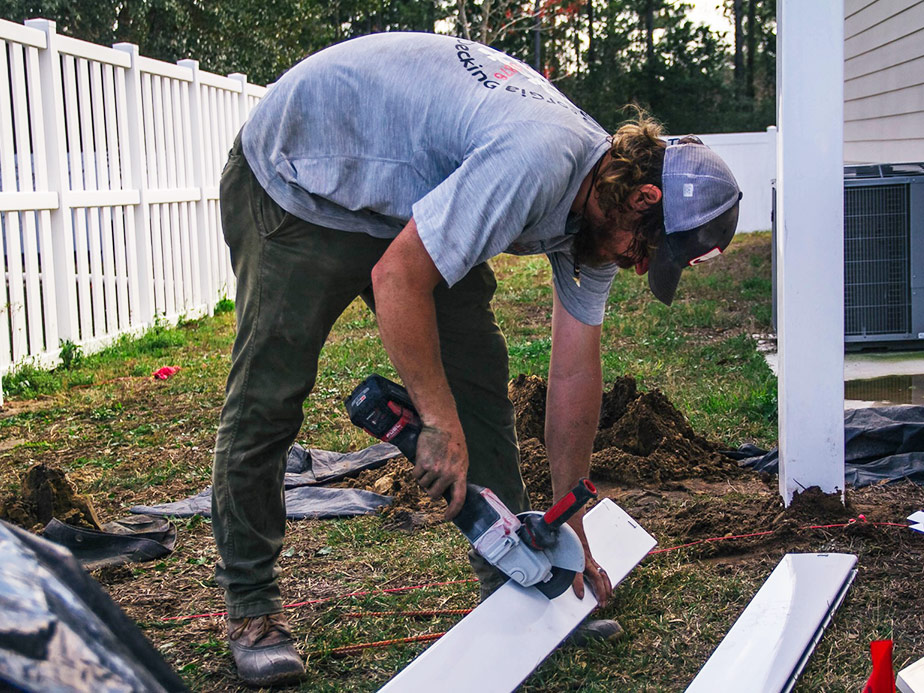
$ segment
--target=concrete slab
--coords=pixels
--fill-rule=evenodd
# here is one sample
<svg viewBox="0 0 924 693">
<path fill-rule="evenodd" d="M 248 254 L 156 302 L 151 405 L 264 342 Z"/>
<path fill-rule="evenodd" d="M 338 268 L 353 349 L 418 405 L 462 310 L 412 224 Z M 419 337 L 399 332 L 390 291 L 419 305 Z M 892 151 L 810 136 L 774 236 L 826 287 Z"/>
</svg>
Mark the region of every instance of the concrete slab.
<svg viewBox="0 0 924 693">
<path fill-rule="evenodd" d="M 924 351 L 865 353 L 846 353 L 844 360 L 844 379 L 846 384 L 845 409 L 851 409 L 901 404 L 924 405 Z M 769 347 L 766 340 L 761 350 L 768 365 L 774 374 L 778 374 L 778 353 Z"/>
<path fill-rule="evenodd" d="M 876 378 L 892 375 L 919 375 L 924 374 L 924 351 L 910 352 L 875 354 L 847 354 L 845 358 L 844 373 L 845 381 Z"/>
</svg>

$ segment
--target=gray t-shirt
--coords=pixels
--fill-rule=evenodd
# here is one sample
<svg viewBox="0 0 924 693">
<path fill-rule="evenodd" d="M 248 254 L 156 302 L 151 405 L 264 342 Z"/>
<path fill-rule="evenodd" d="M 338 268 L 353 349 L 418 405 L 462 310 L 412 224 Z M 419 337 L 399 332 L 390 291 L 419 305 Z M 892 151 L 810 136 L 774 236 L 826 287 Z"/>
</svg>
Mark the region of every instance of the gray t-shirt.
<svg viewBox="0 0 924 693">
<path fill-rule="evenodd" d="M 572 235 L 576 228 L 568 212 L 582 181 L 607 148 L 607 133 L 536 72 L 516 59 L 477 43 L 447 36 L 415 33 L 384 33 L 357 38 L 320 51 L 297 64 L 273 85 L 251 114 L 242 135 L 244 153 L 259 182 L 282 208 L 298 217 L 331 228 L 393 238 L 413 215 L 423 244 L 446 282 L 451 286 L 476 265 L 502 252 L 549 255 L 558 294 L 570 315 L 587 324 L 600 324 L 615 267 L 581 268 L 579 285 L 573 280 Z"/>
</svg>

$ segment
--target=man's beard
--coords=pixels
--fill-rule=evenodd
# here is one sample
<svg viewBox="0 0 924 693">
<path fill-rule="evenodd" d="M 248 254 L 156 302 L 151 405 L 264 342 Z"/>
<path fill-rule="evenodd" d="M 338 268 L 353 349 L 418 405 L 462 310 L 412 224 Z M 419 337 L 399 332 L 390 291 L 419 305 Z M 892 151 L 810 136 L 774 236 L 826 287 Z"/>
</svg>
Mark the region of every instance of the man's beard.
<svg viewBox="0 0 924 693">
<path fill-rule="evenodd" d="M 647 255 L 639 247 L 639 243 L 635 236 L 625 251 L 614 255 L 603 253 L 603 245 L 610 240 L 610 236 L 620 232 L 609 229 L 603 224 L 594 222 L 587 218 L 583 218 L 575 243 L 575 257 L 578 264 L 591 267 L 600 267 L 611 264 L 615 264 L 622 269 L 631 269 Z"/>
</svg>

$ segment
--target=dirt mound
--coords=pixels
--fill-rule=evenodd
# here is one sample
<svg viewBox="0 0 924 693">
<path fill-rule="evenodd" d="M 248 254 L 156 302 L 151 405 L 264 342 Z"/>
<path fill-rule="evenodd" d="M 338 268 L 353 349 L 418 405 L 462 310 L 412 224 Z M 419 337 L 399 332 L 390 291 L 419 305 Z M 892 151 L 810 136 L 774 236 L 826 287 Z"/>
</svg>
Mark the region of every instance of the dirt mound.
<svg viewBox="0 0 924 693">
<path fill-rule="evenodd" d="M 692 478 L 715 480 L 739 474 L 737 466 L 718 452 L 720 446 L 695 433 L 682 413 L 681 414 L 659 390 L 638 394 L 632 378 L 621 378 L 604 400 L 600 429 L 595 440 L 591 471 L 592 477 L 625 485 L 659 484 L 666 482 Z"/>
<path fill-rule="evenodd" d="M 598 434 L 595 439 L 591 470 L 592 478 L 626 485 L 655 484 L 690 478 L 714 480 L 738 474 L 737 466 L 718 452 L 720 446 L 696 434 L 685 418 L 659 390 L 640 394 L 635 380 L 627 375 L 617 379 L 603 397 Z M 536 507 L 542 507 L 544 499 L 552 497 L 548 483 L 547 461 L 540 432 L 545 416 L 545 382 L 539 377 L 520 375 L 510 383 L 510 391 L 518 419 L 517 428 L 521 446 L 521 468 Z"/>
<path fill-rule="evenodd" d="M 547 387 L 545 380 L 537 376 L 520 374 L 509 383 L 508 390 L 508 395 L 513 404 L 516 417 L 516 428 L 518 440 L 525 441 L 533 438 L 538 439 L 540 443 L 544 444 L 544 420 L 545 416 Z"/>
<path fill-rule="evenodd" d="M 76 488 L 62 469 L 38 463 L 29 469 L 21 476 L 19 493 L 0 499 L 0 518 L 22 527 L 36 531 L 42 529 L 53 517 L 65 523 L 100 530 L 101 526 L 94 507 L 88 498 L 77 493 Z"/>
<path fill-rule="evenodd" d="M 412 474 L 413 466 L 405 457 L 399 457 L 378 468 L 361 472 L 357 477 L 345 479 L 341 484 L 346 487 L 363 489 L 393 497 L 392 503 L 381 510 L 381 514 L 389 525 L 399 529 L 412 529 L 437 523 L 442 520 L 445 509 L 445 502 L 441 500 L 436 502 L 430 500 L 417 483 Z"/>
<path fill-rule="evenodd" d="M 630 403 L 636 400 L 639 396 L 635 379 L 629 376 L 620 376 L 613 384 L 610 390 L 603 394 L 600 417 L 598 428 L 602 431 L 611 428 L 625 413 Z"/>
<path fill-rule="evenodd" d="M 735 463 L 719 453 L 719 446 L 696 434 L 682 413 L 658 390 L 640 394 L 633 378 L 625 376 L 617 379 L 603 396 L 598 433 L 595 440 L 591 468 L 591 479 L 627 486 L 659 486 L 685 479 L 718 480 L 741 474 Z M 549 468 L 543 435 L 546 404 L 546 382 L 540 377 L 521 374 L 510 382 L 509 393 L 517 418 L 517 432 L 520 443 L 521 471 L 535 509 L 548 508 L 553 501 Z M 383 512 L 395 526 L 405 528 L 431 524 L 442 519 L 444 505 L 442 501 L 434 503 L 420 490 L 413 478 L 409 461 L 402 458 L 376 470 L 368 470 L 345 484 L 393 496 L 393 503 Z"/>
<path fill-rule="evenodd" d="M 551 506 L 553 502 L 551 476 L 547 456 L 546 448 L 538 438 L 532 438 L 520 443 L 520 467 L 524 482 L 528 490 L 532 507 L 537 510 L 544 510 Z"/>
<path fill-rule="evenodd" d="M 794 493 L 791 503 L 785 513 L 787 518 L 800 521 L 836 522 L 853 516 L 854 514 L 849 495 L 846 499 L 846 505 L 841 498 L 841 494 L 826 494 L 817 486 L 813 486 L 801 492 Z"/>
</svg>

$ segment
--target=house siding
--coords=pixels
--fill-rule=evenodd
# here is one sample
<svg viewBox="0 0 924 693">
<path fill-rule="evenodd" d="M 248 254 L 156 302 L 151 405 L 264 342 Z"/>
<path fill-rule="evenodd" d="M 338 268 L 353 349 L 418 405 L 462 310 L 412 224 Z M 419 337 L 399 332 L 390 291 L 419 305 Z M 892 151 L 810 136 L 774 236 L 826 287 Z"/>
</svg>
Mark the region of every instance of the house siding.
<svg viewBox="0 0 924 693">
<path fill-rule="evenodd" d="M 924 161 L 924 0 L 845 0 L 844 133 L 844 156 L 847 163 L 877 162 Z"/>
</svg>

